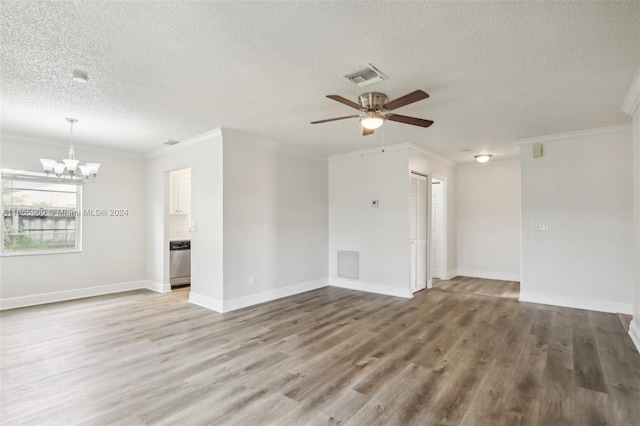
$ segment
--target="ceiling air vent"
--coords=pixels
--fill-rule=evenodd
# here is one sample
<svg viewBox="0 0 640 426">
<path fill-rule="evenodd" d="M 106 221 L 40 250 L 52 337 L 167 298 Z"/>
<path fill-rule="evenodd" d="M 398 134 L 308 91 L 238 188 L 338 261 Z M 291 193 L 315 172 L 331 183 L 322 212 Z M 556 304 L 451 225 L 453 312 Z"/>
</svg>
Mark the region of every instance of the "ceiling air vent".
<svg viewBox="0 0 640 426">
<path fill-rule="evenodd" d="M 369 64 L 356 71 L 345 74 L 345 77 L 352 82 L 361 87 L 376 83 L 389 78 L 381 72 L 372 65 Z"/>
<path fill-rule="evenodd" d="M 168 140 L 165 142 L 163 142 L 163 144 L 171 146 L 179 143 L 179 141 L 172 140 Z"/>
</svg>

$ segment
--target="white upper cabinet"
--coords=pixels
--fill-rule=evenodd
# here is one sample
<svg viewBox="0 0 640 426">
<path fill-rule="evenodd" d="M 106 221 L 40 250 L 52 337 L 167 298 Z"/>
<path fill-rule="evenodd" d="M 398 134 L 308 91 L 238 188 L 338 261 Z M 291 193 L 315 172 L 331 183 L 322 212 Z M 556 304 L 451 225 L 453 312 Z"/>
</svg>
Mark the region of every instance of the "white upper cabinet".
<svg viewBox="0 0 640 426">
<path fill-rule="evenodd" d="M 170 215 L 187 215 L 191 213 L 191 185 L 190 170 L 186 169 L 188 171 L 181 170 L 170 173 Z"/>
</svg>

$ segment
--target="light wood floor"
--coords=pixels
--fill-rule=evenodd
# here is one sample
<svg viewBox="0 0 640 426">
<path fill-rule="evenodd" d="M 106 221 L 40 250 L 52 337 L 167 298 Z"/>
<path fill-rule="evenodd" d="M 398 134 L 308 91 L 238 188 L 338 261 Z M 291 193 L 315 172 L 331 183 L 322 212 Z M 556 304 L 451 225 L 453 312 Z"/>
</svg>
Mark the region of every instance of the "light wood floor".
<svg viewBox="0 0 640 426">
<path fill-rule="evenodd" d="M 325 288 L 234 312 L 219 314 L 190 304 L 176 295 L 139 291 L 1 312 L 0 317 L 2 354 L 1 363 L 1 424 L 42 425 L 233 424 L 242 425 L 504 425 L 640 425 L 640 357 L 616 315 L 522 303 L 508 299 L 434 290 L 424 291 L 408 300 L 334 288 Z"/>
</svg>

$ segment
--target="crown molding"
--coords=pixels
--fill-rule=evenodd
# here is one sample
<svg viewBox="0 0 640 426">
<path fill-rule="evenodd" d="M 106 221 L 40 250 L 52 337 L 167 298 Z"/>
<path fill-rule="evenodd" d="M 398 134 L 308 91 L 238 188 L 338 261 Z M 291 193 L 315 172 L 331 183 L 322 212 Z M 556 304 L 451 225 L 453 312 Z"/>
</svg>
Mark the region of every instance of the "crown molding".
<svg viewBox="0 0 640 426">
<path fill-rule="evenodd" d="M 223 141 L 226 135 L 251 141 L 275 148 L 288 153 L 312 159 L 326 162 L 328 157 L 304 150 L 301 150 L 266 138 L 258 137 L 249 133 L 234 129 L 223 128 L 222 132 Z"/>
<path fill-rule="evenodd" d="M 364 150 L 353 151 L 341 154 L 332 155 L 328 157 L 329 162 L 345 159 L 360 157 L 366 155 L 381 153 L 388 151 L 392 151 L 404 149 L 408 151 L 410 150 L 412 143 L 400 143 L 402 144 L 397 144 L 385 146 L 381 146 Z"/>
<path fill-rule="evenodd" d="M 410 143 L 410 152 L 416 154 L 422 155 L 450 166 L 455 168 L 457 165 L 456 163 L 422 147 L 413 143 Z"/>
<path fill-rule="evenodd" d="M 633 80 L 625 98 L 623 104 L 622 110 L 629 115 L 633 115 L 637 111 L 640 106 L 640 67 Z"/>
<path fill-rule="evenodd" d="M 619 125 L 585 130 L 579 131 L 562 133 L 538 137 L 516 140 L 513 143 L 517 145 L 527 145 L 537 143 L 547 143 L 566 140 L 569 139 L 581 138 L 599 135 L 615 133 L 626 131 L 630 131 L 632 128 L 631 124 L 625 124 L 623 125 Z"/>
<path fill-rule="evenodd" d="M 199 144 L 218 138 L 222 138 L 222 128 L 217 128 L 198 135 L 184 139 L 175 145 L 161 147 L 150 151 L 144 154 L 144 159 L 148 161 L 171 155 L 177 152 L 194 147 Z"/>
<path fill-rule="evenodd" d="M 111 148 L 74 142 L 74 149 L 82 154 L 88 154 L 108 156 L 114 156 L 120 158 L 124 158 L 140 160 L 144 160 L 143 154 L 141 153 L 131 151 L 121 150 Z M 37 145 L 41 145 L 65 149 L 63 153 L 66 157 L 66 155 L 70 142 L 66 141 L 47 139 L 33 138 L 2 132 L 0 139 L 5 140 Z"/>
</svg>

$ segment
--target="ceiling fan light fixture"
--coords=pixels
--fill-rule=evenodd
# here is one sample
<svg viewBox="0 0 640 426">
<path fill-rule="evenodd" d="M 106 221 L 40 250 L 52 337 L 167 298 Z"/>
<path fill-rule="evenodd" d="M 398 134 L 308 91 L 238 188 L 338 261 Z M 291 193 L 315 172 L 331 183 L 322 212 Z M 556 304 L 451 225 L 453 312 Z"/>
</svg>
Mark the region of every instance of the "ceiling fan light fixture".
<svg viewBox="0 0 640 426">
<path fill-rule="evenodd" d="M 360 118 L 360 122 L 363 127 L 370 130 L 374 130 L 383 125 L 384 119 L 380 114 L 374 111 L 369 111 Z"/>
<path fill-rule="evenodd" d="M 477 162 L 481 163 L 485 163 L 489 161 L 491 159 L 492 155 L 487 153 L 483 153 L 474 156 Z"/>
</svg>

